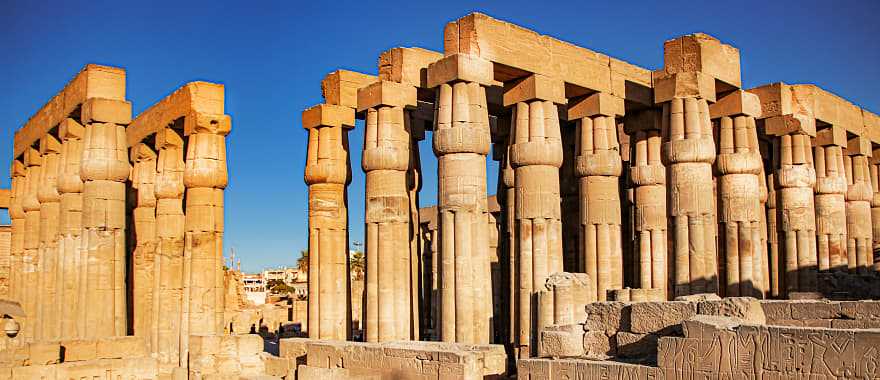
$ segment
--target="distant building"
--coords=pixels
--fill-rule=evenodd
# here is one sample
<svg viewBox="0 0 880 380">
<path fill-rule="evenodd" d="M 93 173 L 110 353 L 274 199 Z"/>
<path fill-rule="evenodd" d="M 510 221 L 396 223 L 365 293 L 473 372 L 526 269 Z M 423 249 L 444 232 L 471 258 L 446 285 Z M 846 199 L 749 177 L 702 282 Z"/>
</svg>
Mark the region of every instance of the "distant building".
<svg viewBox="0 0 880 380">
<path fill-rule="evenodd" d="M 247 300 L 257 305 L 265 304 L 267 295 L 266 286 L 266 282 L 261 274 L 245 274 L 241 277 L 244 284 L 245 295 Z"/>
</svg>

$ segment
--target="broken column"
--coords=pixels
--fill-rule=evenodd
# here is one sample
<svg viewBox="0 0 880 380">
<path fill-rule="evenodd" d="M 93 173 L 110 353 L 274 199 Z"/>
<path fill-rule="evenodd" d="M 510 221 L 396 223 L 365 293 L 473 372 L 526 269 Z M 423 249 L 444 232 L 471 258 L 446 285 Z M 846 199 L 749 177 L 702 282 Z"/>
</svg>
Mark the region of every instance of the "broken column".
<svg viewBox="0 0 880 380">
<path fill-rule="evenodd" d="M 132 164 L 131 179 L 131 185 L 136 197 L 132 218 L 136 240 L 134 250 L 132 254 L 133 293 L 133 331 L 135 335 L 143 337 L 151 353 L 157 343 L 152 339 L 156 336 L 152 332 L 157 321 L 153 320 L 154 311 L 153 306 L 154 301 L 158 296 L 158 277 L 156 271 L 156 210 L 157 202 L 155 190 L 156 180 L 157 155 L 153 148 L 144 143 L 139 143 L 130 149 L 130 155 Z"/>
<path fill-rule="evenodd" d="M 847 251 L 850 257 L 855 256 L 855 265 L 857 272 L 866 273 L 873 270 L 874 263 L 872 237 L 872 221 L 871 202 L 873 198 L 873 192 L 870 180 L 869 161 L 872 154 L 871 143 L 866 137 L 856 136 L 848 141 L 844 166 L 847 181 L 846 202 Z"/>
<path fill-rule="evenodd" d="M 637 286 L 642 289 L 657 288 L 667 298 L 667 228 L 666 205 L 666 171 L 661 159 L 660 115 L 655 110 L 647 110 L 639 113 L 627 127 L 634 139 L 635 154 L 632 162 L 630 174 L 634 189 L 633 193 L 634 215 L 633 220 L 638 257 Z"/>
<path fill-rule="evenodd" d="M 815 188 L 815 198 L 818 270 L 825 270 L 846 268 L 849 261 L 847 247 L 846 210 L 845 195 L 847 191 L 847 179 L 845 174 L 843 150 L 846 144 L 846 131 L 837 126 L 832 126 L 825 129 L 819 130 L 814 141 L 816 181 Z M 855 268 L 854 261 L 851 267 Z"/>
<path fill-rule="evenodd" d="M 84 180 L 83 197 L 83 246 L 87 253 L 88 273 L 86 280 L 87 307 L 85 311 L 86 327 L 86 337 L 101 337 L 127 335 L 127 316 L 125 280 L 126 272 L 125 216 L 126 182 L 129 176 L 130 167 L 128 159 L 125 129 L 131 120 L 131 104 L 125 101 L 96 98 L 90 98 L 82 104 L 81 119 L 85 129 L 80 177 Z"/>
<path fill-rule="evenodd" d="M 436 111 L 433 146 L 435 154 L 438 158 L 438 204 L 440 245 L 441 307 L 441 340 L 447 342 L 481 344 L 490 342 L 491 303 L 484 302 L 491 293 L 491 275 L 489 263 L 486 188 L 486 156 L 489 150 L 490 132 L 485 86 L 496 85 L 491 61 L 464 54 L 452 54 L 432 64 L 427 69 L 428 87 L 437 89 Z"/>
<path fill-rule="evenodd" d="M 623 266 L 619 180 L 622 170 L 622 164 L 616 118 L 624 114 L 623 99 L 604 93 L 597 93 L 570 105 L 568 111 L 568 120 L 576 120 L 577 125 L 576 156 L 576 173 L 580 178 L 579 190 L 581 203 L 580 208 L 581 233 L 579 234 L 582 270 L 587 273 L 596 293 L 596 299 L 604 301 L 608 290 L 623 288 Z"/>
<path fill-rule="evenodd" d="M 59 170 L 60 142 L 51 134 L 46 134 L 40 140 L 40 150 L 43 161 L 37 197 L 40 202 L 40 237 L 37 262 L 37 280 L 35 284 L 39 290 L 38 302 L 35 317 L 37 321 L 35 339 L 40 340 L 44 339 L 51 340 L 57 339 L 60 328 L 54 322 L 60 322 L 60 312 L 55 307 L 60 304 L 60 300 L 57 296 L 56 271 L 58 264 L 58 242 L 60 203 L 60 195 L 58 191 L 57 182 Z"/>
<path fill-rule="evenodd" d="M 760 181 L 763 165 L 759 149 L 755 119 L 761 116 L 761 106 L 758 96 L 741 90 L 737 90 L 719 99 L 709 107 L 710 117 L 717 120 L 719 139 L 719 153 L 715 163 L 718 174 L 719 218 L 719 244 L 722 250 L 726 297 L 749 296 L 761 298 L 763 294 L 763 256 L 766 252 L 762 246 L 761 216 L 764 212 L 760 199 Z"/>
<path fill-rule="evenodd" d="M 412 308 L 412 292 L 416 290 L 411 283 L 411 247 L 410 243 L 411 211 L 409 187 L 407 183 L 407 173 L 411 166 L 409 109 L 416 106 L 416 89 L 411 86 L 389 81 L 379 81 L 358 90 L 358 112 L 366 112 L 362 167 L 366 174 L 366 252 L 368 277 L 367 294 L 367 304 L 376 304 L 377 310 L 369 309 L 365 323 L 367 341 L 378 342 L 397 340 L 409 340 L 413 338 L 413 326 L 419 322 L 413 319 Z"/>
<path fill-rule="evenodd" d="M 348 265 L 346 188 L 350 180 L 349 171 L 347 131 L 354 127 L 354 109 L 346 107 L 322 104 L 303 111 L 303 127 L 308 130 L 309 138 L 305 180 L 309 187 L 309 325 L 308 333 L 311 338 L 344 340 L 349 338 L 348 326 L 350 319 L 348 315 Z"/>
<path fill-rule="evenodd" d="M 509 152 L 511 165 L 515 173 L 515 225 L 514 229 L 517 270 L 515 291 L 518 295 L 518 343 L 514 346 L 521 350 L 520 355 L 535 355 L 541 320 L 547 322 L 552 321 L 552 316 L 540 315 L 540 309 L 537 304 L 537 293 L 541 290 L 549 275 L 563 271 L 562 244 L 560 213 L 559 172 L 563 157 L 558 105 L 566 104 L 563 81 L 535 74 L 505 86 L 503 100 L 504 106 L 512 108 Z"/>
<path fill-rule="evenodd" d="M 80 165 L 82 158 L 84 127 L 71 117 L 62 121 L 59 130 L 59 136 L 61 140 L 61 150 L 58 176 L 57 180 L 58 190 L 60 194 L 59 243 L 60 280 L 57 285 L 60 298 L 59 309 L 71 311 L 70 315 L 60 319 L 60 333 L 63 340 L 82 336 L 77 323 L 77 307 L 82 302 L 79 298 L 78 289 L 80 285 L 80 269 L 85 263 L 81 261 L 82 251 L 82 238 L 83 182 L 80 176 Z"/>
</svg>

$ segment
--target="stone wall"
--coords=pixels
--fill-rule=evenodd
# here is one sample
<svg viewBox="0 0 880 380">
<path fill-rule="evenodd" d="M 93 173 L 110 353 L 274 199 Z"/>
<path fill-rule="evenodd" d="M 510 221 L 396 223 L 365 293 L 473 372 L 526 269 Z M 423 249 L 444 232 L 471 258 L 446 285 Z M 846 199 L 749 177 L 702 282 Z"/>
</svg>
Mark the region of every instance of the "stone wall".
<svg viewBox="0 0 880 380">
<path fill-rule="evenodd" d="M 875 329 L 880 328 L 880 301 L 843 301 L 839 302 L 818 300 L 805 300 L 803 301 L 762 301 L 761 305 L 767 318 L 767 324 L 772 325 L 803 327 L 814 327 L 848 329 Z"/>
<path fill-rule="evenodd" d="M 16 348 L 8 349 L 0 352 L 0 379 L 28 379 L 59 380 L 92 378 L 153 379 L 158 378 L 159 367 L 156 359 L 149 356 L 143 339 L 135 337 L 117 337 L 94 340 L 69 340 L 57 342 L 44 342 L 23 344 Z"/>
</svg>

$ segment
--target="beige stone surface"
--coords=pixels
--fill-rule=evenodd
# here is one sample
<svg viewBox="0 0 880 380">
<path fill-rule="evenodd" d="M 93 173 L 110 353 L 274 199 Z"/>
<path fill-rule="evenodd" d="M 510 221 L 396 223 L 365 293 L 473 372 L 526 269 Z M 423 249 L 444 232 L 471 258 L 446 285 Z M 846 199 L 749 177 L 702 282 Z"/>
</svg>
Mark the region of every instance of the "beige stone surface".
<svg viewBox="0 0 880 380">
<path fill-rule="evenodd" d="M 672 330 L 678 328 L 681 321 L 685 320 L 697 314 L 697 304 L 680 301 L 671 301 L 667 302 L 647 302 L 633 303 L 630 308 L 630 320 L 631 318 L 630 330 L 635 333 L 667 333 Z"/>
<path fill-rule="evenodd" d="M 427 88 L 427 68 L 429 64 L 443 58 L 443 54 L 436 52 L 416 47 L 398 47 L 383 52 L 379 57 L 379 79 L 385 81 L 390 81 L 409 85 L 414 87 Z"/>
<path fill-rule="evenodd" d="M 325 76 L 321 83 L 322 93 L 326 104 L 342 106 L 349 108 L 356 108 L 357 104 L 357 91 L 359 88 L 376 81 L 376 76 L 359 73 L 347 70 L 337 70 Z"/>
<path fill-rule="evenodd" d="M 723 43 L 713 37 L 703 33 L 695 33 L 668 40 L 664 44 L 664 71 L 671 74 L 686 72 L 701 72 L 724 83 L 728 86 L 736 88 L 741 87 L 739 49 Z"/>
<path fill-rule="evenodd" d="M 729 297 L 722 300 L 710 300 L 700 301 L 697 306 L 698 314 L 705 315 L 732 317 L 740 319 L 745 323 L 762 325 L 768 322 L 761 304 L 757 299 L 750 297 Z"/>
</svg>

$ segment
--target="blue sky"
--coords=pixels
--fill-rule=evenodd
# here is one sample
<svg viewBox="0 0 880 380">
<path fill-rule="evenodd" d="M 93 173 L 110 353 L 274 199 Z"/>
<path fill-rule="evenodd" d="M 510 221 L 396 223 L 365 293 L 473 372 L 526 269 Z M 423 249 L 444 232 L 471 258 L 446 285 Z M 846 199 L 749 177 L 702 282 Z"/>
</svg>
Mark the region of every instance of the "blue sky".
<svg viewBox="0 0 880 380">
<path fill-rule="evenodd" d="M 743 86 L 750 87 L 774 81 L 817 84 L 869 109 L 880 112 L 880 22 L 880 1 L 700 2 L 577 1 L 569 4 L 538 1 L 469 2 L 412 0 L 403 2 L 308 2 L 286 1 L 216 2 L 162 1 L 140 2 L 6 2 L 0 15 L 0 122 L 0 157 L 11 159 L 13 131 L 21 126 L 87 62 L 124 67 L 128 72 L 127 96 L 137 114 L 184 83 L 198 79 L 226 84 L 226 110 L 233 118 L 233 130 L 228 139 L 230 183 L 226 193 L 226 250 L 234 248 L 247 272 L 277 265 L 292 265 L 307 242 L 307 189 L 302 178 L 307 136 L 300 124 L 300 111 L 321 101 L 320 80 L 337 67 L 375 74 L 379 52 L 398 46 L 416 46 L 442 51 L 442 31 L 445 23 L 476 10 L 653 70 L 662 66 L 662 42 L 676 36 L 701 30 L 741 49 Z M 360 147 L 363 137 L 360 125 L 351 133 L 353 178 L 349 193 L 351 241 L 363 241 L 363 174 L 360 168 Z M 421 144 L 425 176 L 421 204 L 434 204 L 436 164 L 428 140 Z M 3 164 L 0 186 L 9 187 L 8 165 Z M 496 187 L 494 174 L 490 174 L 488 189 Z M 489 173 L 495 173 L 497 166 L 490 164 Z"/>
</svg>

